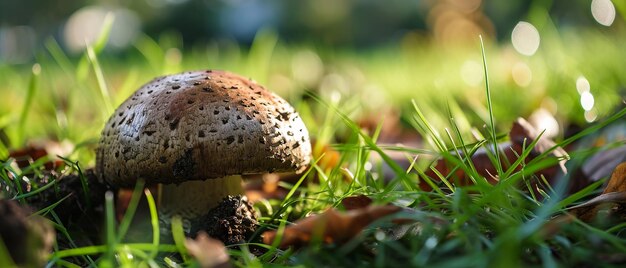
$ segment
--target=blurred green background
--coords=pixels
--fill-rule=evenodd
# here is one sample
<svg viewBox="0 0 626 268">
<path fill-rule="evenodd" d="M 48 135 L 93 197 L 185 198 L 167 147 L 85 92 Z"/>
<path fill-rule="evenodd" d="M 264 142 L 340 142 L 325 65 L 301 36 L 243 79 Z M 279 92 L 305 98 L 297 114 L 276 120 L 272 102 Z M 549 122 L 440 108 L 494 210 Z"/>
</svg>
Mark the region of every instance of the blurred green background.
<svg viewBox="0 0 626 268">
<path fill-rule="evenodd" d="M 111 111 L 137 88 L 155 76 L 192 69 L 225 69 L 251 77 L 292 102 L 305 117 L 314 137 L 324 139 L 321 129 L 332 124 L 323 109 L 306 97 L 310 91 L 338 105 L 356 120 L 380 121 L 383 116 L 404 123 L 412 117 L 411 99 L 415 101 L 437 127 L 447 127 L 448 106 L 460 127 L 466 130 L 483 125 L 489 119 L 486 107 L 485 83 L 479 36 L 484 38 L 496 123 L 504 133 L 517 116 L 529 117 L 538 111 L 551 115 L 556 121 L 556 135 L 563 136 L 567 126 L 592 123 L 610 114 L 622 101 L 626 87 L 626 53 L 625 2 L 605 0 L 581 1 L 492 1 L 470 0 L 426 1 L 324 0 L 233 0 L 211 1 L 177 0 L 101 1 L 67 0 L 57 1 L 25 0 L 21 1 L 0 1 L 0 107 L 0 158 L 5 158 L 10 149 L 41 140 L 57 141 L 84 161 L 91 162 L 94 143 Z"/>
</svg>

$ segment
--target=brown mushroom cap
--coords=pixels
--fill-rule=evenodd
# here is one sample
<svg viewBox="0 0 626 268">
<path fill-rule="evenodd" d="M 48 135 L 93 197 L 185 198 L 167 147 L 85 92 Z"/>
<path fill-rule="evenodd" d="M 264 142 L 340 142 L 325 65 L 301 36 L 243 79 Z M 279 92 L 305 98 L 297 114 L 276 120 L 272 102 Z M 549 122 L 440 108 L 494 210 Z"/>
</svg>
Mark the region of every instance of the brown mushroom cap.
<svg viewBox="0 0 626 268">
<path fill-rule="evenodd" d="M 241 174 L 251 174 L 277 171 L 301 171 L 310 161 L 311 147 L 307 130 L 303 122 L 291 105 L 281 98 L 250 79 L 229 72 L 208 70 L 183 73 L 159 77 L 144 85 L 118 107 L 107 123 L 102 133 L 96 158 L 96 171 L 99 177 L 114 185 L 131 186 L 140 178 L 145 179 L 147 183 L 179 183 L 189 180 L 203 180 Z"/>
</svg>

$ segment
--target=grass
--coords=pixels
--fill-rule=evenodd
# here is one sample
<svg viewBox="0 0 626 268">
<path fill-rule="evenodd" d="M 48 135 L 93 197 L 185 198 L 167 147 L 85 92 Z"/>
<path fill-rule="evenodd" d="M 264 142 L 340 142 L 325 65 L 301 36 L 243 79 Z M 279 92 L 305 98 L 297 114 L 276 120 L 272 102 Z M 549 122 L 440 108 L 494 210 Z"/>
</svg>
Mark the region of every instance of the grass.
<svg viewBox="0 0 626 268">
<path fill-rule="evenodd" d="M 271 31 L 260 32 L 250 50 L 218 43 L 182 51 L 175 36 L 166 35 L 157 40 L 142 36 L 134 45 L 138 50 L 116 55 L 104 51 L 104 38 L 81 56 L 66 55 L 53 40 L 46 41 L 46 51 L 40 53 L 34 66 L 11 66 L 0 64 L 0 93 L 11 105 L 0 107 L 0 159 L 4 159 L 0 173 L 3 196 L 27 204 L 42 191 L 58 187 L 55 180 L 33 186 L 29 193 L 17 181 L 28 179 L 34 182 L 45 176 L 44 158 L 21 170 L 8 156 L 9 151 L 35 141 L 68 141 L 74 146 L 63 155 L 69 168 L 58 172 L 79 174 L 84 197 L 90 193 L 82 171 L 94 164 L 94 151 L 101 129 L 111 110 L 144 82 L 155 76 L 190 69 L 210 68 L 231 70 L 254 78 L 288 99 L 300 112 L 316 142 L 314 166 L 294 184 L 281 183 L 290 190 L 285 200 L 268 200 L 256 206 L 261 215 L 261 230 L 281 229 L 296 220 L 331 207 L 339 207 L 344 197 L 361 194 L 369 196 L 377 203 L 392 203 L 406 207 L 406 211 L 378 221 L 345 245 L 324 245 L 318 240 L 303 248 L 283 250 L 253 242 L 230 246 L 228 250 L 236 266 L 427 266 L 431 267 L 482 266 L 510 267 L 533 266 L 555 267 L 596 265 L 625 252 L 624 223 L 611 226 L 595 225 L 577 221 L 561 226 L 557 234 L 545 235 L 544 228 L 548 220 L 598 191 L 602 183 L 595 183 L 576 193 L 565 195 L 567 177 L 537 195 L 524 189 L 532 182 L 543 182 L 536 172 L 557 162 L 545 153 L 531 160 L 527 158 L 534 143 L 528 142 L 518 161 L 502 166 L 496 141 L 502 141 L 514 117 L 527 115 L 542 104 L 541 99 L 558 104 L 557 116 L 562 123 L 583 125 L 584 121 L 574 85 L 577 77 L 584 75 L 592 84 L 599 122 L 557 144 L 565 146 L 601 132 L 606 125 L 621 121 L 626 110 L 615 112 L 619 97 L 618 89 L 626 84 L 619 72 L 626 55 L 619 47 L 624 35 L 605 36 L 589 31 L 581 34 L 587 42 L 573 42 L 581 38 L 567 31 L 561 36 L 544 32 L 541 46 L 549 48 L 530 58 L 513 55 L 506 45 L 486 44 L 447 50 L 431 45 L 418 45 L 408 38 L 402 46 L 360 52 L 313 48 L 306 45 L 281 43 Z M 105 201 L 101 244 L 81 245 L 75 230 L 69 229 L 54 209 L 70 196 L 61 197 L 56 203 L 37 212 L 50 220 L 70 246 L 56 245 L 49 265 L 76 267 L 80 265 L 106 266 L 191 266 L 195 264 L 184 249 L 181 222 L 172 223 L 174 242 L 161 242 L 155 205 L 150 193 L 138 185 L 132 196 L 128 212 L 118 224 L 115 219 L 111 193 L 102 197 Z M 358 121 L 386 112 L 399 114 L 400 127 L 424 142 L 420 148 L 386 144 L 378 141 L 387 130 L 381 120 L 374 129 L 364 129 Z M 142 193 L 148 200 L 152 236 L 141 243 L 128 243 L 124 240 Z M 435 178 L 425 175 L 434 157 L 442 157 L 467 174 L 475 184 L 462 187 L 454 185 L 452 176 L 435 172 Z M 469 159 L 480 147 L 486 150 L 497 167 L 500 183 L 491 186 Z M 311 52 L 321 59 L 325 76 L 311 80 L 294 71 L 297 55 Z M 484 86 L 467 84 L 457 73 L 464 62 L 482 62 Z M 511 66 L 520 62 L 529 66 L 536 77 L 527 88 L 517 85 L 510 78 Z M 411 164 L 406 169 L 391 155 L 392 151 L 401 152 Z M 248 253 L 255 246 L 269 249 L 264 255 L 254 256 Z M 412 219 L 412 225 L 394 226 L 392 219 Z M 420 180 L 429 184 L 434 191 L 426 192 L 417 187 Z M 329 160 L 334 152 L 340 155 L 334 162 Z M 575 45 L 562 46 L 567 41 Z"/>
</svg>

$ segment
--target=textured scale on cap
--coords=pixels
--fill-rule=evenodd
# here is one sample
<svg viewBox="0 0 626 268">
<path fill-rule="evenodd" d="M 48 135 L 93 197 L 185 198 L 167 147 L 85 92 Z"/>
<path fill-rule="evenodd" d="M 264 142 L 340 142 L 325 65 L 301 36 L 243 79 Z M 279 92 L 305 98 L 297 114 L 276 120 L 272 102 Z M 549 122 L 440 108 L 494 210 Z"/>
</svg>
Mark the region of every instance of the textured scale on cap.
<svg viewBox="0 0 626 268">
<path fill-rule="evenodd" d="M 196 71 L 160 77 L 144 85 L 119 106 L 106 124 L 102 133 L 96 159 L 96 170 L 99 177 L 115 185 L 126 186 L 134 185 L 137 179 L 142 178 L 149 183 L 178 183 L 189 180 L 202 180 L 240 174 L 249 174 L 279 171 L 301 171 L 310 161 L 311 147 L 306 127 L 291 105 L 281 98 L 250 79 L 224 71 Z"/>
</svg>

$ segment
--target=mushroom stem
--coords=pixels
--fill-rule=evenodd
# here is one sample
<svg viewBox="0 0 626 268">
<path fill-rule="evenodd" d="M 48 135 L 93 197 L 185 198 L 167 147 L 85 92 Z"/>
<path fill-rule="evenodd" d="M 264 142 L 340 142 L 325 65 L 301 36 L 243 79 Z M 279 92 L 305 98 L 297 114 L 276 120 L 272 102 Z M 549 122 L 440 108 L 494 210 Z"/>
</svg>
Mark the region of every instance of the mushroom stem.
<svg viewBox="0 0 626 268">
<path fill-rule="evenodd" d="M 228 195 L 239 195 L 243 194 L 242 179 L 240 175 L 228 176 L 216 179 L 209 179 L 202 181 L 189 181 L 178 184 L 161 184 L 159 196 L 159 211 L 160 217 L 166 217 L 168 218 L 175 215 L 179 215 L 184 219 L 191 219 L 207 213 L 210 209 L 214 207 Z"/>
</svg>

